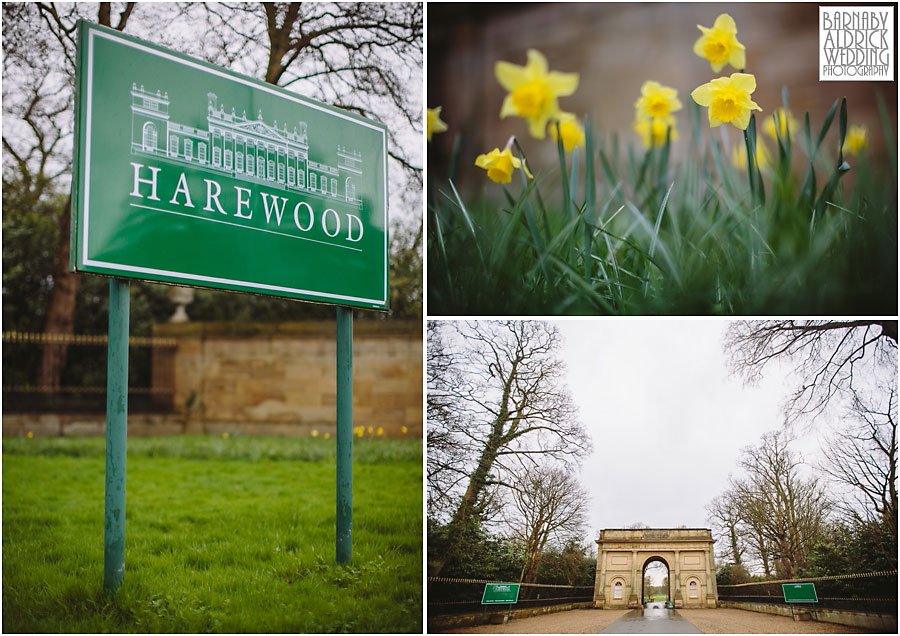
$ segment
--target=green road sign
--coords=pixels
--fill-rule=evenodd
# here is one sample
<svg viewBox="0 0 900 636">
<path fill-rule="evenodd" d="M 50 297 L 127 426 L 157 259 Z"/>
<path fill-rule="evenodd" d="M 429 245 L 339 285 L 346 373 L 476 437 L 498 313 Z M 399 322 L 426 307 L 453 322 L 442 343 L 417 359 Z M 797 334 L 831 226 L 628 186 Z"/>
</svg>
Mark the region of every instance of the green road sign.
<svg viewBox="0 0 900 636">
<path fill-rule="evenodd" d="M 482 604 L 516 604 L 521 584 L 486 584 L 483 594 Z"/>
<path fill-rule="evenodd" d="M 372 309 L 388 309 L 388 239 L 386 133 L 384 125 L 313 101 L 296 94 L 83 21 L 79 28 L 71 269 L 76 271 L 265 294 Z"/>
<path fill-rule="evenodd" d="M 794 584 L 782 584 L 784 599 L 785 603 L 818 603 L 818 599 L 816 593 L 814 583 L 796 583 Z"/>
</svg>

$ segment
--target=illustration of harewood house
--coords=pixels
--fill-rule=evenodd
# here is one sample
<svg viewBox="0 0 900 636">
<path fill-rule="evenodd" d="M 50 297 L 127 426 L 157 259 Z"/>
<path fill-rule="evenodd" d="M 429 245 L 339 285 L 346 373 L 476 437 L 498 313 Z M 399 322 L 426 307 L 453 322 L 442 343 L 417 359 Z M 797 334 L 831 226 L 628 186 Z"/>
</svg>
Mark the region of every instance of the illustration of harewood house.
<svg viewBox="0 0 900 636">
<path fill-rule="evenodd" d="M 208 93 L 207 116 L 207 131 L 170 121 L 168 93 L 151 92 L 132 84 L 132 153 L 149 155 L 242 179 L 280 188 L 347 202 L 359 208 L 363 204 L 356 196 L 354 178 L 362 174 L 360 153 L 338 146 L 336 167 L 312 161 L 308 158 L 307 124 L 299 121 L 290 132 L 286 123 L 279 130 L 277 122 L 270 126 L 264 122 L 261 110 L 255 120 L 247 119 L 246 112 L 236 116 L 233 106 L 230 113 L 226 112 L 215 94 Z"/>
</svg>

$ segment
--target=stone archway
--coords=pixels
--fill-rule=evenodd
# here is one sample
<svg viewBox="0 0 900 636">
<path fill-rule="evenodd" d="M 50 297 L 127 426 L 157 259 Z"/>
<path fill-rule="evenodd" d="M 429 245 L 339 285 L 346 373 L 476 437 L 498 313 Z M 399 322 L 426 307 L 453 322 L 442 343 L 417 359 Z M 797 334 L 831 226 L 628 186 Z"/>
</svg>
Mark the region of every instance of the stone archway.
<svg viewBox="0 0 900 636">
<path fill-rule="evenodd" d="M 642 604 L 649 593 L 646 589 L 646 583 L 647 571 L 650 566 L 654 564 L 660 564 L 664 566 L 666 570 L 666 592 L 667 596 L 666 601 L 672 601 L 671 567 L 668 562 L 661 556 L 651 556 L 644 561 L 641 570 L 640 580 L 641 582 L 641 593 L 638 601 Z"/>
<path fill-rule="evenodd" d="M 603 529 L 597 542 L 598 553 L 594 595 L 594 606 L 598 608 L 638 608 L 641 602 L 644 571 L 649 562 L 663 561 L 669 570 L 669 597 L 677 608 L 716 607 L 717 596 L 713 555 L 713 540 L 709 529 L 701 528 L 681 529 Z"/>
</svg>

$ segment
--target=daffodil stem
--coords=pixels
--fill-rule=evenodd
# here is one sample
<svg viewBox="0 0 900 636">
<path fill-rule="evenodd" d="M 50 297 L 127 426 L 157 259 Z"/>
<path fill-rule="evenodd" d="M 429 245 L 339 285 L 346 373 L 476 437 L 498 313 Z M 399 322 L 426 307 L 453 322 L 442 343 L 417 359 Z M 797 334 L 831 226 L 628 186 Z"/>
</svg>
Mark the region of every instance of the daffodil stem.
<svg viewBox="0 0 900 636">
<path fill-rule="evenodd" d="M 748 162 L 747 161 L 749 183 L 751 194 L 755 200 L 756 194 L 755 181 L 754 176 L 755 172 L 754 167 L 754 163 L 755 157 L 752 148 L 748 131 L 745 127 L 744 132 L 744 136 Z"/>
<path fill-rule="evenodd" d="M 503 150 L 505 153 L 505 151 L 510 149 L 514 143 L 515 141 L 515 136 L 511 136 L 507 142 Z"/>
</svg>

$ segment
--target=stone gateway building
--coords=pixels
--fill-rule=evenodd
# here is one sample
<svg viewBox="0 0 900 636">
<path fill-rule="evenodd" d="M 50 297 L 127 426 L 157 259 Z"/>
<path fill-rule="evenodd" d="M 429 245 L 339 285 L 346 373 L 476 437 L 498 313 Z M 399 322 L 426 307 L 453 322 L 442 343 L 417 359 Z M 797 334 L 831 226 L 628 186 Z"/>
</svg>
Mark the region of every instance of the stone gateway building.
<svg viewBox="0 0 900 636">
<path fill-rule="evenodd" d="M 650 563 L 661 562 L 668 570 L 668 600 L 673 602 L 675 608 L 715 608 L 717 595 L 711 530 L 702 528 L 678 529 L 607 529 L 600 532 L 594 594 L 594 607 L 606 609 L 637 608 L 642 604 L 644 573 Z"/>
</svg>

